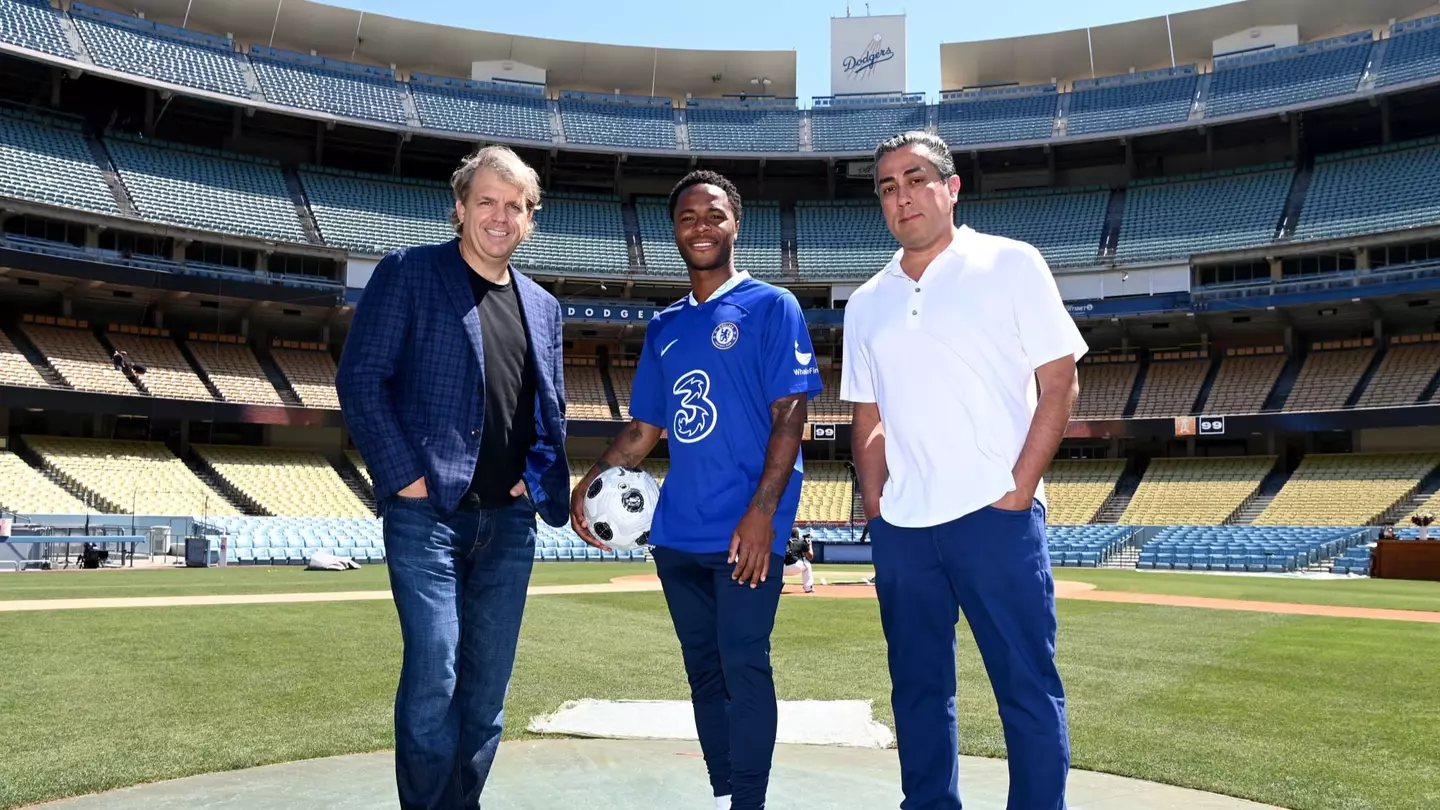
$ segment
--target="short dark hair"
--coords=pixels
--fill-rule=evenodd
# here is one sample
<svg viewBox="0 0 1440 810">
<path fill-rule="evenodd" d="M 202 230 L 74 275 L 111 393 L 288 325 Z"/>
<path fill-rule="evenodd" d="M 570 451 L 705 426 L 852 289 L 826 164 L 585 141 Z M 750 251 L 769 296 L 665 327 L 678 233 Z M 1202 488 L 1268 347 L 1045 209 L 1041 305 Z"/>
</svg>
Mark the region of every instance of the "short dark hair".
<svg viewBox="0 0 1440 810">
<path fill-rule="evenodd" d="M 679 198 L 688 189 L 697 185 L 707 184 L 716 186 L 724 192 L 731 206 L 737 223 L 741 220 L 742 207 L 741 196 L 734 184 L 722 175 L 710 170 L 693 170 L 677 183 L 669 195 L 668 206 L 669 217 L 673 222 Z"/>
<path fill-rule="evenodd" d="M 902 133 L 889 137 L 878 144 L 874 154 L 874 162 L 877 169 L 879 161 L 886 155 L 910 145 L 923 146 L 930 152 L 932 163 L 943 180 L 956 174 L 953 156 L 947 143 L 937 135 L 928 132 L 916 130 Z M 878 188 L 878 171 L 874 176 Z"/>
</svg>

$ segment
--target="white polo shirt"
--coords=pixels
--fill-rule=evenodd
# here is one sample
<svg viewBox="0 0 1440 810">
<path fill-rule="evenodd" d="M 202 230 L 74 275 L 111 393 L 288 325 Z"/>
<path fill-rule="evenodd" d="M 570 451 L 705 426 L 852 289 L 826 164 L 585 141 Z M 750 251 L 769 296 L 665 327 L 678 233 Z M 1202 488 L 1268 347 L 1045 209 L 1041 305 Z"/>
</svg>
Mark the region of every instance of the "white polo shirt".
<svg viewBox="0 0 1440 810">
<path fill-rule="evenodd" d="M 949 522 L 997 501 L 1016 487 L 1012 472 L 1027 437 L 1038 398 L 1034 369 L 1066 355 L 1081 358 L 1089 349 L 1065 307 L 1045 260 L 1033 246 L 961 227 L 949 248 L 933 260 L 917 283 L 900 269 L 901 252 L 850 297 L 845 314 L 841 400 L 878 404 L 884 431 L 889 476 L 882 493 L 881 512 L 887 522 L 900 527 L 929 527 Z M 1035 493 L 1044 502 L 1043 481 Z"/>
</svg>

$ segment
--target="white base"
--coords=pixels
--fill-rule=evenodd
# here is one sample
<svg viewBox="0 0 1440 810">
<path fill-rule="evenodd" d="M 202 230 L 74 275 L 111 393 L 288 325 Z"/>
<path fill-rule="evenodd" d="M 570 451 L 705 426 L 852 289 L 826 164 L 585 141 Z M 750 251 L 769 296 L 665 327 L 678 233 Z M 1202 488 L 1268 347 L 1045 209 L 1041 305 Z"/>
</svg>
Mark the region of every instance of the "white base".
<svg viewBox="0 0 1440 810">
<path fill-rule="evenodd" d="M 554 714 L 533 717 L 527 729 L 531 732 L 591 738 L 673 740 L 698 740 L 691 704 L 687 701 L 619 701 L 586 699 L 566 702 Z M 779 701 L 777 743 L 873 748 L 889 748 L 894 742 L 893 734 L 888 727 L 873 720 L 870 702 L 857 700 L 835 701 Z"/>
</svg>

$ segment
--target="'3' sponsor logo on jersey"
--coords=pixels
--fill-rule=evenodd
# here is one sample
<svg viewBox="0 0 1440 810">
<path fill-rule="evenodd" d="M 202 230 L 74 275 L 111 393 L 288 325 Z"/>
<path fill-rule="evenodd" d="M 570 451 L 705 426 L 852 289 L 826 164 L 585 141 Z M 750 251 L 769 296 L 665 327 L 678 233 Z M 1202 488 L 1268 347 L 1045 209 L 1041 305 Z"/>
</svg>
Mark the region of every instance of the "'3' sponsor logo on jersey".
<svg viewBox="0 0 1440 810">
<path fill-rule="evenodd" d="M 708 397 L 710 390 L 710 378 L 704 370 L 696 369 L 686 373 L 677 379 L 672 389 L 673 393 L 681 398 L 673 419 L 672 436 L 680 443 L 693 443 L 702 440 L 711 433 L 718 419 L 718 408 Z"/>
</svg>

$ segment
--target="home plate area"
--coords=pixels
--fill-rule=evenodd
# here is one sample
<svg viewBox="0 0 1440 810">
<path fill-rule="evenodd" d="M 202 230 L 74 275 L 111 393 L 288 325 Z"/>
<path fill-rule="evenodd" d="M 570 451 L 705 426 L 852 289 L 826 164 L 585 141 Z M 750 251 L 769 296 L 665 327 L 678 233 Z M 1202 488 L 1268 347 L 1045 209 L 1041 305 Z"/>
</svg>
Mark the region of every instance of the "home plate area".
<svg viewBox="0 0 1440 810">
<path fill-rule="evenodd" d="M 552 714 L 532 718 L 530 732 L 564 736 L 503 743 L 483 796 L 484 810 L 640 810 L 709 810 L 713 805 L 688 701 L 569 701 Z M 781 701 L 778 735 L 766 806 L 771 810 L 881 810 L 900 806 L 899 765 L 890 730 L 873 719 L 868 701 Z M 137 786 L 43 805 L 50 810 L 389 810 L 397 806 L 393 756 L 384 752 L 287 763 Z M 1108 775 L 1072 770 L 1067 803 L 1070 810 L 1264 810 L 1271 807 L 1223 796 Z M 1003 810 L 1009 778 L 1004 760 L 960 757 L 960 784 L 966 810 Z"/>
</svg>

